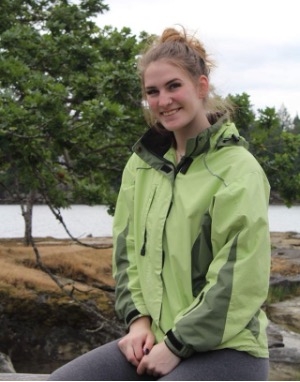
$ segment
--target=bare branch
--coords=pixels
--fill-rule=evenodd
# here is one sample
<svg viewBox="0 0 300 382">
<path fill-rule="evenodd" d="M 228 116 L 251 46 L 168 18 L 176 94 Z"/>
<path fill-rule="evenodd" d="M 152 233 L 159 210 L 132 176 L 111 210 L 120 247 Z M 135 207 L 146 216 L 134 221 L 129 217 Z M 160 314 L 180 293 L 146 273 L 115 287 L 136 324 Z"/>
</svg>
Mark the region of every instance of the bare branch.
<svg viewBox="0 0 300 382">
<path fill-rule="evenodd" d="M 122 329 L 117 327 L 112 327 L 111 323 L 111 319 L 106 317 L 97 310 L 93 309 L 88 303 L 80 301 L 74 294 L 74 290 L 79 291 L 82 293 L 87 293 L 90 291 L 81 291 L 73 285 L 70 291 L 65 287 L 71 284 L 75 281 L 63 282 L 61 278 L 53 274 L 49 268 L 43 263 L 38 249 L 32 236 L 30 236 L 30 243 L 34 251 L 36 259 L 37 264 L 41 270 L 47 274 L 56 284 L 60 288 L 62 292 L 84 309 L 86 311 L 91 314 L 96 318 L 97 322 L 97 328 L 92 330 L 88 330 L 86 331 L 94 332 L 98 331 L 102 329 L 106 326 L 109 326 L 109 330 L 118 338 L 124 334 Z"/>
</svg>

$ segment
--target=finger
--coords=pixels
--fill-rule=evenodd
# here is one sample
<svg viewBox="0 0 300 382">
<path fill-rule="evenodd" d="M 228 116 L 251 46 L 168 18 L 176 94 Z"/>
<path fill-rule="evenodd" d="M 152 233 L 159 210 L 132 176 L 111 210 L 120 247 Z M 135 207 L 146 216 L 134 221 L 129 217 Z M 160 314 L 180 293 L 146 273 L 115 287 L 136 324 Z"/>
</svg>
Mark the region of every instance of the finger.
<svg viewBox="0 0 300 382">
<path fill-rule="evenodd" d="M 128 350 L 127 348 L 127 351 L 125 355 L 127 360 L 133 365 L 136 367 L 139 365 L 139 361 L 136 356 L 133 348 L 129 348 Z"/>
<path fill-rule="evenodd" d="M 146 339 L 146 340 L 143 347 L 143 351 L 144 355 L 150 354 L 149 353 L 153 347 L 154 345 L 154 340 L 153 338 L 148 336 Z"/>
<path fill-rule="evenodd" d="M 136 370 L 138 375 L 143 375 L 145 373 L 146 369 L 146 367 L 144 363 L 142 362 L 140 362 L 137 368 L 137 370 Z"/>
<path fill-rule="evenodd" d="M 137 367 L 139 363 L 139 361 L 136 357 L 134 350 L 132 346 L 121 346 L 123 345 L 119 343 L 119 348 L 120 350 L 123 354 L 127 360 L 128 362 Z"/>
<path fill-rule="evenodd" d="M 138 367 L 140 363 L 136 358 L 133 354 L 133 356 L 130 355 L 126 357 L 129 363 L 131 363 L 133 366 Z"/>
<path fill-rule="evenodd" d="M 141 344 L 136 344 L 138 345 L 133 345 L 133 351 L 135 356 L 138 361 L 142 361 L 141 360 L 144 355 L 143 349 Z"/>
<path fill-rule="evenodd" d="M 151 375 L 156 378 L 158 378 L 162 376 L 162 374 L 155 372 L 154 371 Z"/>
<path fill-rule="evenodd" d="M 162 374 L 156 370 L 154 369 L 156 368 L 150 368 L 152 369 L 147 368 L 146 371 L 147 374 L 152 376 L 154 377 L 158 377 L 162 376 Z"/>
</svg>

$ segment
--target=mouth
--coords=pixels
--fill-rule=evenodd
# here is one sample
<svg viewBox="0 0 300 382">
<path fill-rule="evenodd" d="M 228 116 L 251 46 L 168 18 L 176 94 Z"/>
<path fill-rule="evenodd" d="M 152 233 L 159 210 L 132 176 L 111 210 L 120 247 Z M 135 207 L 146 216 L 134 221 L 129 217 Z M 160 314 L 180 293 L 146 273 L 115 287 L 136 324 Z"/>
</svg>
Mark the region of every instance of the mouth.
<svg viewBox="0 0 300 382">
<path fill-rule="evenodd" d="M 165 117 L 171 116 L 177 113 L 180 109 L 181 108 L 175 108 L 177 109 L 173 109 L 168 111 L 161 112 L 161 115 Z"/>
</svg>

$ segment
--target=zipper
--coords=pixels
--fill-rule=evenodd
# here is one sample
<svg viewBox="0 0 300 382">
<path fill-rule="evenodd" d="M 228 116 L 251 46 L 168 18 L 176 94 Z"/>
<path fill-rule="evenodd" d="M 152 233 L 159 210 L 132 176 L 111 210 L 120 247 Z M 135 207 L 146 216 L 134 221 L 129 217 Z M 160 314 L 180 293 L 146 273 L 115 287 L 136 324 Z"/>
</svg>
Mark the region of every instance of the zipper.
<svg viewBox="0 0 300 382">
<path fill-rule="evenodd" d="M 144 240 L 143 245 L 141 249 L 140 254 L 141 256 L 145 256 L 146 252 L 147 235 L 147 230 L 145 228 L 144 236 Z"/>
<path fill-rule="evenodd" d="M 180 171 L 182 174 L 186 174 L 189 168 L 193 161 L 193 158 L 191 157 L 185 157 L 182 162 L 179 163 L 176 169 L 176 176 Z"/>
</svg>

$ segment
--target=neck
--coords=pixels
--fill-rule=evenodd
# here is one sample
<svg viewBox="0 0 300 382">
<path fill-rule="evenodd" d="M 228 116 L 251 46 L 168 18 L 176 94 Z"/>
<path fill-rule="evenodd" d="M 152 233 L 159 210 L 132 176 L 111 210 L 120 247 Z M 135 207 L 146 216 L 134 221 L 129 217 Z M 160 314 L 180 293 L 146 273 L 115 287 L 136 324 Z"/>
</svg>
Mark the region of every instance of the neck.
<svg viewBox="0 0 300 382">
<path fill-rule="evenodd" d="M 176 152 L 177 156 L 181 156 L 181 157 L 185 155 L 187 141 L 191 138 L 195 137 L 203 131 L 210 127 L 210 125 L 208 121 L 205 128 L 197 129 L 196 131 L 192 131 L 188 129 L 183 129 L 180 131 L 175 131 L 174 134 L 175 139 L 176 143 Z"/>
<path fill-rule="evenodd" d="M 205 113 L 200 111 L 199 112 L 187 125 L 186 125 L 175 131 L 174 130 L 174 135 L 177 143 L 177 147 L 179 147 L 182 140 L 183 142 L 184 140 L 184 147 L 187 140 L 195 137 L 204 130 L 208 128 L 211 125 Z"/>
</svg>

